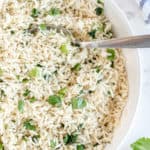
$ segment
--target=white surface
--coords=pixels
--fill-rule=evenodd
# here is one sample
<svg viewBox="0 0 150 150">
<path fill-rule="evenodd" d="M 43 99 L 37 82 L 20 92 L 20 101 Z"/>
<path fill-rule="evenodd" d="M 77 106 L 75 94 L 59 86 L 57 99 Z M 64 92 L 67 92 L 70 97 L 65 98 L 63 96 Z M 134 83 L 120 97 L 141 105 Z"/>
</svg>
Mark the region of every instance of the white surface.
<svg viewBox="0 0 150 150">
<path fill-rule="evenodd" d="M 140 55 L 141 71 L 142 78 L 141 79 L 141 83 L 142 89 L 141 87 L 140 103 L 138 108 L 133 122 L 132 127 L 125 140 L 123 145 L 122 146 L 119 150 L 130 150 L 130 144 L 134 142 L 136 140 L 141 137 L 150 137 L 150 49 L 140 49 L 139 51 Z M 115 0 L 127 16 L 132 27 L 133 32 L 136 34 L 150 34 L 150 25 L 148 25 L 144 24 L 143 19 L 142 13 L 135 1 L 136 0 Z"/>
</svg>

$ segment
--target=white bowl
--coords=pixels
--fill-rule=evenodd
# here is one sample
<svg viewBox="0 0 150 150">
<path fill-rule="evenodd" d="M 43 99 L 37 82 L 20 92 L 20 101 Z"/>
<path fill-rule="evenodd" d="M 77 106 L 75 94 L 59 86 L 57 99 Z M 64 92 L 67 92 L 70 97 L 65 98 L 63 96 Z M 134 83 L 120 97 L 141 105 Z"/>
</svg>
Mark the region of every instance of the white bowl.
<svg viewBox="0 0 150 150">
<path fill-rule="evenodd" d="M 122 144 L 131 126 L 131 124 L 135 114 L 139 99 L 140 79 L 140 68 L 139 61 L 138 50 L 134 49 L 123 49 L 123 52 L 126 59 L 126 67 L 128 75 L 129 90 L 129 94 L 126 106 L 122 114 L 121 119 L 119 124 L 116 128 L 114 134 L 111 144 L 106 147 L 106 150 L 119 150 L 119 148 Z M 132 35 L 132 31 L 129 24 L 127 19 L 123 12 L 120 9 L 113 0 L 105 0 L 105 13 L 106 15 L 112 23 L 114 32 L 118 37 L 123 36 L 121 37 L 125 36 Z M 0 0 L 0 7 L 2 7 L 2 4 L 3 0 L 2 1 Z"/>
<path fill-rule="evenodd" d="M 126 59 L 126 67 L 128 76 L 129 90 L 129 94 L 126 106 L 122 114 L 121 119 L 119 125 L 115 128 L 113 139 L 111 144 L 106 147 L 106 150 L 117 150 L 121 149 L 119 147 L 122 145 L 126 135 L 129 130 L 137 108 L 139 99 L 140 83 L 140 68 L 139 61 L 138 50 L 136 49 L 123 49 L 123 53 Z M 112 23 L 114 32 L 115 33 L 117 37 L 132 35 L 132 31 L 128 22 L 128 20 L 125 15 L 124 13 L 118 6 L 115 2 L 114 0 L 105 0 L 105 13 L 106 15 Z"/>
</svg>

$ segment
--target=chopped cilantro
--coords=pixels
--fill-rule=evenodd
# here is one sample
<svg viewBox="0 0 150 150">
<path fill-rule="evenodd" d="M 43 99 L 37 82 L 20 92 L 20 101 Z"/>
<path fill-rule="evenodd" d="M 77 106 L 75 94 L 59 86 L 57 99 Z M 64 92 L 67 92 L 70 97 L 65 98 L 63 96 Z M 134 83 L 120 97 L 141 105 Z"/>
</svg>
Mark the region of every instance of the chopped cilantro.
<svg viewBox="0 0 150 150">
<path fill-rule="evenodd" d="M 33 7 L 31 14 L 32 17 L 34 18 L 38 17 L 40 13 L 38 9 L 34 8 Z"/>
<path fill-rule="evenodd" d="M 19 100 L 18 103 L 18 109 L 22 114 L 24 110 L 24 104 L 25 104 L 23 100 Z"/>
<path fill-rule="evenodd" d="M 0 67 L 0 76 L 4 75 L 3 74 L 3 71 Z"/>
<path fill-rule="evenodd" d="M 30 80 L 26 78 L 25 78 L 23 80 L 22 78 L 22 83 L 26 83 Z"/>
<path fill-rule="evenodd" d="M 95 10 L 97 16 L 100 16 L 103 12 L 103 8 L 99 7 L 98 6 Z"/>
<path fill-rule="evenodd" d="M 0 150 L 4 150 L 4 146 L 1 140 L 0 142 Z"/>
<path fill-rule="evenodd" d="M 114 61 L 115 57 L 115 53 L 114 49 L 112 49 L 108 48 L 107 51 L 107 52 L 109 55 L 107 57 L 108 60 L 113 61 Z"/>
<path fill-rule="evenodd" d="M 33 126 L 32 119 L 28 119 L 30 120 L 26 120 L 23 124 L 25 128 L 25 129 L 30 130 L 36 131 L 34 130 L 36 130 L 36 126 L 34 124 Z"/>
<path fill-rule="evenodd" d="M 0 83 L 5 82 L 1 79 L 0 79 Z"/>
<path fill-rule="evenodd" d="M 101 4 L 102 3 L 103 5 L 104 1 L 105 0 L 96 0 L 98 1 L 96 2 Z"/>
<path fill-rule="evenodd" d="M 81 69 L 81 65 L 82 64 L 78 63 L 71 69 L 74 71 L 80 71 Z"/>
<path fill-rule="evenodd" d="M 12 30 L 10 31 L 11 35 L 14 35 L 16 33 L 14 32 L 16 31 Z"/>
<path fill-rule="evenodd" d="M 36 143 L 39 141 L 40 135 L 35 135 L 33 137 L 32 135 L 32 140 L 35 144 Z"/>
<path fill-rule="evenodd" d="M 131 143 L 131 148 L 134 150 L 150 150 L 150 138 L 143 138 L 145 137 L 138 139 L 137 141 L 132 144 Z"/>
<path fill-rule="evenodd" d="M 67 88 L 63 88 L 58 91 L 58 95 L 63 98 L 67 93 Z"/>
<path fill-rule="evenodd" d="M 40 68 L 36 67 L 34 68 L 33 69 L 29 71 L 28 75 L 30 76 L 28 77 L 34 78 L 39 77 L 41 72 L 40 73 Z"/>
<path fill-rule="evenodd" d="M 61 98 L 60 96 L 56 95 L 51 95 L 53 96 L 49 96 L 48 100 L 47 100 L 49 104 L 53 105 L 54 106 L 60 107 L 62 103 Z"/>
<path fill-rule="evenodd" d="M 89 33 L 88 31 L 88 35 L 94 39 L 96 38 L 96 34 L 97 30 L 96 29 L 92 29 Z"/>
<path fill-rule="evenodd" d="M 77 134 L 72 134 L 70 135 L 68 134 L 64 136 L 63 139 L 65 145 L 70 144 L 76 143 L 78 136 Z"/>
<path fill-rule="evenodd" d="M 76 150 L 84 150 L 85 148 L 85 147 L 82 143 L 81 145 L 77 145 Z"/>
<path fill-rule="evenodd" d="M 78 97 L 74 97 L 76 98 L 73 98 L 71 102 L 73 110 L 74 109 L 81 109 L 85 107 L 86 107 L 87 103 L 86 102 L 83 98 Z"/>
<path fill-rule="evenodd" d="M 5 91 L 2 89 L 0 89 L 0 98 L 4 97 L 5 95 L 6 97 Z"/>
<path fill-rule="evenodd" d="M 40 24 L 39 27 L 41 31 L 43 31 L 47 30 L 47 28 L 46 24 Z"/>
<path fill-rule="evenodd" d="M 60 46 L 60 50 L 63 54 L 67 55 L 69 52 L 68 48 L 66 43 L 65 43 Z"/>
<path fill-rule="evenodd" d="M 36 66 L 42 68 L 44 66 L 38 63 Z"/>
<path fill-rule="evenodd" d="M 52 140 L 50 142 L 50 147 L 53 149 L 55 149 L 56 145 L 56 141 Z"/>
<path fill-rule="evenodd" d="M 32 92 L 28 89 L 27 88 L 23 94 L 23 96 L 28 97 L 26 96 L 30 96 L 28 95 Z"/>
<path fill-rule="evenodd" d="M 46 73 L 43 75 L 44 80 L 49 81 L 51 76 L 50 74 Z"/>
<path fill-rule="evenodd" d="M 51 8 L 49 12 L 49 15 L 54 16 L 60 15 L 61 13 L 61 11 L 57 8 Z"/>
<path fill-rule="evenodd" d="M 36 101 L 37 100 L 34 96 L 30 98 L 30 102 L 32 103 Z"/>
<path fill-rule="evenodd" d="M 25 135 L 26 136 L 22 136 L 22 141 L 23 139 L 26 143 L 27 140 L 27 136 Z"/>
<path fill-rule="evenodd" d="M 95 68 L 97 73 L 101 72 L 100 71 L 100 66 L 96 66 Z"/>
</svg>

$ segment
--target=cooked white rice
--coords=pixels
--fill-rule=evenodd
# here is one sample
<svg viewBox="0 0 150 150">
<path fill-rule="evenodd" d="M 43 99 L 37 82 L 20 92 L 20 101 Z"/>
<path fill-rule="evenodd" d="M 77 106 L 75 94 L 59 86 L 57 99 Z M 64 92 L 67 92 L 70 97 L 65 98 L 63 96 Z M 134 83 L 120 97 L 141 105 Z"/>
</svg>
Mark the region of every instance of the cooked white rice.
<svg viewBox="0 0 150 150">
<path fill-rule="evenodd" d="M 51 149 L 68 150 L 81 150 L 85 149 L 90 150 L 103 150 L 107 144 L 111 142 L 114 128 L 119 120 L 120 116 L 125 104 L 128 93 L 128 87 L 124 59 L 120 50 L 90 49 L 80 49 L 71 45 L 71 41 L 70 37 L 61 31 L 60 33 L 54 29 L 49 30 L 45 29 L 45 25 L 52 24 L 58 26 L 60 25 L 70 30 L 75 38 L 82 40 L 92 40 L 92 36 L 98 39 L 107 39 L 112 37 L 111 24 L 101 12 L 101 8 L 103 8 L 103 4 L 94 0 L 7 0 L 3 0 L 0 9 L 0 150 L 47 150 Z M 38 31 L 30 32 L 34 25 L 40 26 Z M 51 99 L 54 99 L 58 105 L 52 104 Z M 74 104 L 73 99 L 76 99 L 77 105 Z M 96 7 L 98 12 L 96 13 Z"/>
</svg>

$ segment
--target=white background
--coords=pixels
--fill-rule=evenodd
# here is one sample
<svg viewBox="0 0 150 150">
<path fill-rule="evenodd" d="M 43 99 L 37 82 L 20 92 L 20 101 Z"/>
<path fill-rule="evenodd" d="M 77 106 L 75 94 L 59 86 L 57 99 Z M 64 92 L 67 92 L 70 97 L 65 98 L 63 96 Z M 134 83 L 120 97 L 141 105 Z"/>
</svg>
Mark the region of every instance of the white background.
<svg viewBox="0 0 150 150">
<path fill-rule="evenodd" d="M 138 138 L 143 137 L 150 137 L 150 48 L 148 49 L 140 49 L 139 52 L 140 56 L 141 72 L 141 85 L 142 87 L 140 93 L 140 102 L 136 113 L 134 118 L 132 127 L 129 132 L 123 144 L 119 150 L 130 150 L 130 144 L 137 140 Z M 150 24 L 148 25 L 144 23 L 143 19 L 142 12 L 139 8 L 136 2 L 136 0 L 115 0 L 127 16 L 132 26 L 132 30 L 133 30 L 135 34 L 150 34 Z"/>
</svg>

